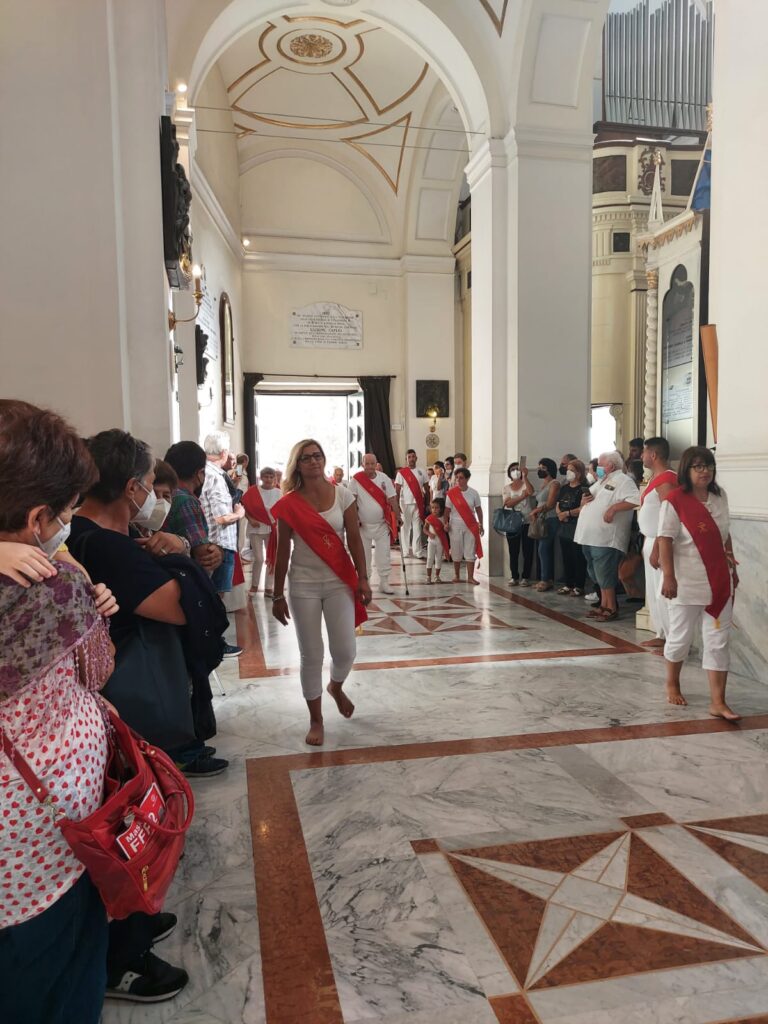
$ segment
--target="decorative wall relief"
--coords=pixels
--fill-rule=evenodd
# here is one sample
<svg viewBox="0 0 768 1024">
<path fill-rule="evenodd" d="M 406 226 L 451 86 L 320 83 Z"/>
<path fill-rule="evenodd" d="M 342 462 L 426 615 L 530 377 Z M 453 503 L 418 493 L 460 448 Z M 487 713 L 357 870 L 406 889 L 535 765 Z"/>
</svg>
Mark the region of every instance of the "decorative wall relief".
<svg viewBox="0 0 768 1024">
<path fill-rule="evenodd" d="M 654 146 L 649 146 L 644 149 L 640 155 L 639 161 L 638 188 L 641 193 L 645 195 L 650 195 L 653 191 L 654 180 L 656 165 L 654 158 L 658 148 Z M 665 161 L 662 154 L 660 165 L 660 184 L 663 193 L 666 187 L 666 181 L 662 169 L 665 165 Z"/>
<path fill-rule="evenodd" d="M 449 380 L 416 380 L 416 417 L 421 418 L 446 418 L 449 414 Z"/>
<path fill-rule="evenodd" d="M 168 280 L 171 287 L 179 289 L 188 287 L 191 264 L 191 248 L 192 238 L 189 223 L 189 209 L 191 201 L 191 189 L 183 166 L 178 162 L 179 146 L 176 140 L 176 128 L 169 117 L 163 115 L 160 119 L 160 152 L 164 257 Z"/>
</svg>

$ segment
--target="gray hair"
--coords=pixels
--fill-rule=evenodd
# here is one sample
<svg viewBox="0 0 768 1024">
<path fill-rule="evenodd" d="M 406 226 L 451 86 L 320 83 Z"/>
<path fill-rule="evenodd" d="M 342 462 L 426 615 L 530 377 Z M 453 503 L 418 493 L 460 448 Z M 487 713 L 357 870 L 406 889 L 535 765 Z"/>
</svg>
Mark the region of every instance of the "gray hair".
<svg viewBox="0 0 768 1024">
<path fill-rule="evenodd" d="M 206 436 L 203 445 L 206 455 L 213 456 L 221 455 L 225 451 L 230 451 L 230 435 L 224 431 L 215 431 Z"/>
<path fill-rule="evenodd" d="M 623 470 L 625 464 L 623 456 L 616 450 L 602 453 L 599 458 L 609 464 L 613 466 L 614 470 Z"/>
</svg>

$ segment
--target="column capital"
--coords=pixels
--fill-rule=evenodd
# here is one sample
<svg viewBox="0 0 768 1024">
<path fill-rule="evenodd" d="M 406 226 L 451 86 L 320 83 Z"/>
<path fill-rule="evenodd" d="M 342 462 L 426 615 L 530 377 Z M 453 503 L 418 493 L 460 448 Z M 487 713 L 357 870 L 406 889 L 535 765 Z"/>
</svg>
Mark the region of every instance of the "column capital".
<svg viewBox="0 0 768 1024">
<path fill-rule="evenodd" d="M 465 168 L 465 173 L 471 190 L 475 188 L 490 170 L 494 168 L 506 168 L 509 162 L 507 148 L 504 140 L 489 138 L 482 143 L 469 161 Z"/>
<path fill-rule="evenodd" d="M 659 275 L 659 271 L 656 269 L 648 269 L 646 272 L 646 278 L 649 290 L 658 291 Z"/>
<path fill-rule="evenodd" d="M 511 157 L 532 157 L 543 159 L 591 162 L 593 158 L 594 133 L 590 132 L 574 131 L 537 126 L 517 125 L 510 131 L 505 141 Z"/>
</svg>

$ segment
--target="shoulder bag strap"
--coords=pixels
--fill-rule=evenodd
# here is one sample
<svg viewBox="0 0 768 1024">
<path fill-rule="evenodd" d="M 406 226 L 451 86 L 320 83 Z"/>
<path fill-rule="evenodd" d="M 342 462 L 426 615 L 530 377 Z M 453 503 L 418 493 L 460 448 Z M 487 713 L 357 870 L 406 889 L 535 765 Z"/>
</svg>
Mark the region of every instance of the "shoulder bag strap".
<svg viewBox="0 0 768 1024">
<path fill-rule="evenodd" d="M 10 740 L 4 730 L 0 729 L 0 748 L 16 769 L 23 780 L 29 787 L 40 803 L 44 804 L 50 800 L 50 795 L 45 785 L 35 774 L 26 761 Z"/>
</svg>

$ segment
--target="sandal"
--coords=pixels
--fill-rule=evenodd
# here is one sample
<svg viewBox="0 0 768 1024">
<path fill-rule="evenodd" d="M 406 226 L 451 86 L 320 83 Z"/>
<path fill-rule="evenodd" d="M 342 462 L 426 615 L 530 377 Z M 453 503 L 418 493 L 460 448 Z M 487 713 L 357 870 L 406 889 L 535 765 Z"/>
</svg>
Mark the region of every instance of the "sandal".
<svg viewBox="0 0 768 1024">
<path fill-rule="evenodd" d="M 534 589 L 539 592 L 545 592 L 551 590 L 554 585 L 550 582 L 539 582 Z"/>
<path fill-rule="evenodd" d="M 602 619 L 603 615 L 606 610 L 601 607 L 597 607 L 586 613 L 586 617 L 592 619 Z"/>
<path fill-rule="evenodd" d="M 599 621 L 604 622 L 610 622 L 618 619 L 619 615 L 618 608 L 611 611 L 607 610 L 603 610 L 603 614 L 598 616 Z"/>
<path fill-rule="evenodd" d="M 566 596 L 571 594 L 571 590 L 568 586 L 563 586 L 557 590 L 557 594 Z"/>
<path fill-rule="evenodd" d="M 583 590 L 579 588 L 572 588 L 571 593 L 570 591 L 571 596 L 583 596 Z"/>
</svg>

